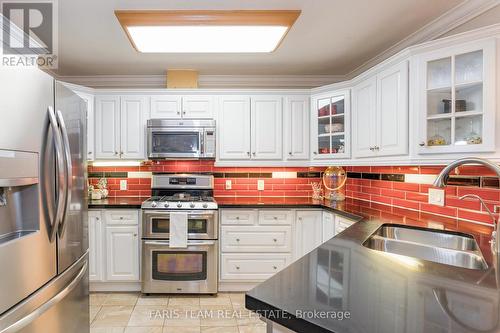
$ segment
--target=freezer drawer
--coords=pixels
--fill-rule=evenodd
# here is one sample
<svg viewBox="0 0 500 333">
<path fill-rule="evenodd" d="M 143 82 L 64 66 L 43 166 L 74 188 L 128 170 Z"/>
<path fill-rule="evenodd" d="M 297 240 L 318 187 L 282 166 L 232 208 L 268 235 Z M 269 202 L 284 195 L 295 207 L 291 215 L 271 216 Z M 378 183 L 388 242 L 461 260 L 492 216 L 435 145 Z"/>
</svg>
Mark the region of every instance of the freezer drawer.
<svg viewBox="0 0 500 333">
<path fill-rule="evenodd" d="M 85 255 L 72 265 L 61 275 L 55 278 L 31 296 L 0 317 L 0 333 L 38 333 L 42 332 L 59 333 L 89 333 L 89 306 L 88 283 L 88 252 Z"/>
</svg>

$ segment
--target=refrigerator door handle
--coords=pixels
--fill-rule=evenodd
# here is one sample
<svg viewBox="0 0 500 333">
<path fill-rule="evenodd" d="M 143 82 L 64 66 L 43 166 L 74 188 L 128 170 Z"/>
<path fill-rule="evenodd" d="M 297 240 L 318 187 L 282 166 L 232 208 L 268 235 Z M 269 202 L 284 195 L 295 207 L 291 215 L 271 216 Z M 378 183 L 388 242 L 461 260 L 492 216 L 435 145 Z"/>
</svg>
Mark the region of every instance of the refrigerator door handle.
<svg viewBox="0 0 500 333">
<path fill-rule="evenodd" d="M 55 216 L 51 218 L 48 205 L 48 187 L 51 185 L 47 183 L 50 178 L 49 173 L 52 172 L 47 165 L 48 161 L 46 159 L 47 150 L 49 143 L 49 131 L 52 129 L 54 144 L 58 175 L 58 193 L 64 193 L 64 183 L 65 181 L 63 173 L 64 167 L 62 149 L 62 140 L 53 108 L 50 105 L 47 110 L 47 116 L 44 125 L 44 135 L 41 152 L 41 175 L 40 179 L 41 191 L 41 196 L 42 206 L 49 234 L 49 239 L 52 244 L 56 236 L 60 219 L 63 212 L 64 205 L 61 195 L 57 195 Z"/>
<path fill-rule="evenodd" d="M 85 263 L 79 272 L 73 280 L 64 288 L 52 298 L 18 321 L 7 327 L 0 332 L 1 333 L 12 333 L 17 332 L 31 323 L 53 307 L 56 304 L 65 298 L 69 293 L 75 289 L 85 275 L 89 261 L 85 261 Z"/>
<path fill-rule="evenodd" d="M 62 114 L 59 109 L 56 114 L 57 120 L 59 124 L 62 136 L 65 164 L 65 192 L 64 199 L 65 197 L 64 207 L 60 222 L 59 232 L 61 237 L 63 236 L 65 229 L 67 212 L 69 208 L 71 202 L 72 184 L 72 167 L 71 152 L 67 130 Z"/>
</svg>

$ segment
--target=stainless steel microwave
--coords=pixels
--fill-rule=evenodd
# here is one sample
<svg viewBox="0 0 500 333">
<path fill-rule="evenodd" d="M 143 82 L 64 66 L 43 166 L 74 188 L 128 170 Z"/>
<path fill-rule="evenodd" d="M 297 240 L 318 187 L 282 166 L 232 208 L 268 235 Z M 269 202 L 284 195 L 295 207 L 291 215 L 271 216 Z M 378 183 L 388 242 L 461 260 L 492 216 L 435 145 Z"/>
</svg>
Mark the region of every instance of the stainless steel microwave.
<svg viewBox="0 0 500 333">
<path fill-rule="evenodd" d="M 215 159 L 216 143 L 216 129 L 215 120 L 193 119 L 188 120 L 168 119 L 151 119 L 147 121 L 148 144 L 148 159 Z"/>
</svg>

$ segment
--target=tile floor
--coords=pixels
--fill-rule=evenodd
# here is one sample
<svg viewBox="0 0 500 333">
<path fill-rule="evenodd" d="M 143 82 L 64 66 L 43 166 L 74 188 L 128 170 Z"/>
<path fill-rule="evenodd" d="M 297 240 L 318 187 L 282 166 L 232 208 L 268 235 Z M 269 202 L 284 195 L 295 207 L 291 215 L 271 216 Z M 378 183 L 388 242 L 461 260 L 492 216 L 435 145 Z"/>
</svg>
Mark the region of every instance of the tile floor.
<svg viewBox="0 0 500 333">
<path fill-rule="evenodd" d="M 266 333 L 265 324 L 252 312 L 244 308 L 244 293 L 220 293 L 216 296 L 144 296 L 138 293 L 90 293 L 90 314 L 91 328 L 90 333 Z"/>
</svg>

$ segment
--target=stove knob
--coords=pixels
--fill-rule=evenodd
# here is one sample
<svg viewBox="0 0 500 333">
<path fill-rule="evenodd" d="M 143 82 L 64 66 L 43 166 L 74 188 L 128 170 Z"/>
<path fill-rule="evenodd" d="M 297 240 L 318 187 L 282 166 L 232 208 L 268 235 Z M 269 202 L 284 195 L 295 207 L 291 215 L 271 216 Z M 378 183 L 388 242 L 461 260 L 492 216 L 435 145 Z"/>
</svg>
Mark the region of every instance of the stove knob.
<svg viewBox="0 0 500 333">
<path fill-rule="evenodd" d="M 169 207 L 169 203 L 167 202 L 165 202 L 164 205 L 165 208 L 168 208 Z"/>
<path fill-rule="evenodd" d="M 154 200 L 151 204 L 151 207 L 155 208 L 156 206 L 157 208 L 157 204 Z"/>
<path fill-rule="evenodd" d="M 177 202 L 177 207 L 180 208 L 182 207 L 182 203 L 180 201 L 178 204 Z"/>
<path fill-rule="evenodd" d="M 195 203 L 193 202 L 190 203 L 190 208 L 195 208 Z"/>
<path fill-rule="evenodd" d="M 208 204 L 207 203 L 203 203 L 202 207 L 203 205 L 203 208 L 206 208 L 204 209 L 208 208 Z"/>
</svg>

